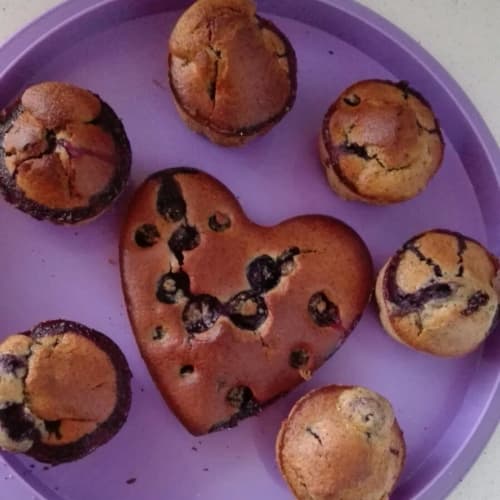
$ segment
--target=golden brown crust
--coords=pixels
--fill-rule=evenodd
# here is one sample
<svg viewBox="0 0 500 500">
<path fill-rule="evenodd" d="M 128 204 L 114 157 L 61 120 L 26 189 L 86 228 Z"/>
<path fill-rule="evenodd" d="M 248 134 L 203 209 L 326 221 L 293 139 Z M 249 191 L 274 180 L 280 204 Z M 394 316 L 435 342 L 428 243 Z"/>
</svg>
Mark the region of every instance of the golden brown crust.
<svg viewBox="0 0 500 500">
<path fill-rule="evenodd" d="M 389 402 L 379 395 L 362 387 L 328 386 L 308 393 L 295 404 L 288 417 L 282 424 L 276 442 L 276 458 L 282 475 L 298 500 L 378 500 L 387 498 L 394 488 L 402 470 L 406 455 L 404 439 Z"/>
<path fill-rule="evenodd" d="M 432 230 L 412 238 L 386 263 L 379 273 L 376 286 L 376 297 L 383 327 L 393 338 L 412 348 L 440 356 L 462 356 L 476 349 L 492 330 L 498 318 L 500 305 L 500 289 L 496 283 L 499 270 L 498 260 L 477 242 L 461 234 L 443 230 Z"/>
<path fill-rule="evenodd" d="M 130 164 L 130 148 L 121 124 L 110 108 L 92 93 L 69 84 L 58 82 L 43 82 L 27 89 L 5 123 L 0 125 L 0 178 L 5 197 L 20 208 L 38 218 L 48 218 L 56 222 L 67 213 L 64 221 L 96 217 L 121 190 L 128 179 Z"/>
<path fill-rule="evenodd" d="M 222 184 L 202 172 L 171 169 L 151 176 L 137 191 L 123 228 L 120 248 L 122 280 L 131 323 L 142 354 L 164 398 L 189 430 L 195 434 L 205 433 L 221 425 L 234 425 L 236 421 L 310 376 L 339 346 L 356 323 L 368 300 L 372 284 L 371 259 L 363 242 L 349 227 L 334 219 L 322 216 L 303 216 L 286 221 L 273 228 L 258 227 L 247 219 L 235 198 Z M 170 243 L 180 231 L 194 235 L 187 246 L 192 249 L 175 254 Z M 202 311 L 209 320 L 203 327 L 194 326 L 200 311 L 190 307 L 201 297 L 206 297 Z M 243 408 L 239 408 L 230 390 L 245 386 Z M 254 275 L 265 278 L 266 284 L 261 289 Z M 249 271 L 262 263 L 266 266 L 256 273 Z M 175 220 L 165 215 L 169 206 Z"/>
<path fill-rule="evenodd" d="M 10 336 L 0 344 L 0 446 L 10 451 L 26 453 L 42 461 L 59 463 L 80 458 L 108 440 L 117 432 L 126 419 L 130 403 L 130 374 L 126 361 L 116 345 L 103 335 L 76 323 L 58 320 L 37 325 L 32 331 Z"/>
<path fill-rule="evenodd" d="M 444 145 L 439 126 L 427 102 L 404 82 L 397 84 L 388 81 L 368 80 L 356 83 L 344 91 L 329 109 L 323 122 L 319 145 L 321 161 L 332 189 L 346 199 L 382 204 L 404 201 L 413 197 L 423 190 L 442 162 Z"/>
<path fill-rule="evenodd" d="M 287 39 L 272 23 L 256 16 L 254 3 L 249 0 L 197 0 L 181 17 L 174 28 L 169 41 L 169 79 L 177 109 L 190 128 L 205 135 L 212 141 L 225 146 L 241 145 L 257 135 L 263 134 L 278 122 L 293 105 L 296 89 L 296 63 L 294 51 Z"/>
</svg>

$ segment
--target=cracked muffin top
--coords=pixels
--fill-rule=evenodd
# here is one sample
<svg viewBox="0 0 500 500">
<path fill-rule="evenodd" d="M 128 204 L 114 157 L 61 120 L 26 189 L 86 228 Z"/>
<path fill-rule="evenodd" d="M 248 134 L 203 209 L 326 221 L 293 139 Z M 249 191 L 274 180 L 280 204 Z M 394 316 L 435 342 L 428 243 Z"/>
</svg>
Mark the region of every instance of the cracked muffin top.
<svg viewBox="0 0 500 500">
<path fill-rule="evenodd" d="M 461 234 L 444 230 L 432 230 L 410 239 L 383 267 L 377 278 L 376 295 L 382 323 L 386 331 L 395 339 L 415 349 L 441 356 L 462 356 L 476 349 L 494 328 L 500 312 L 500 297 L 499 262 L 479 243 Z"/>
<path fill-rule="evenodd" d="M 370 80 L 357 83 L 346 89 L 329 109 L 324 119 L 320 136 L 320 157 L 332 189 L 343 198 L 377 204 L 400 202 L 412 198 L 422 191 L 441 165 L 444 149 L 444 144 L 439 125 L 428 103 L 405 82 L 395 83 L 387 81 Z"/>
<path fill-rule="evenodd" d="M 84 456 L 113 437 L 126 420 L 130 404 L 130 373 L 127 362 L 118 347 L 107 337 L 82 325 L 67 321 L 60 320 L 42 323 L 30 331 L 8 337 L 0 344 L 0 447 L 11 452 L 25 453 L 41 461 L 55 464 L 75 460 Z"/>
<path fill-rule="evenodd" d="M 57 82 L 43 82 L 28 88 L 14 107 L 4 113 L 0 125 L 0 185 L 7 201 L 38 219 L 47 219 L 56 223 L 73 224 L 99 215 L 123 189 L 128 179 L 131 159 L 130 146 L 121 122 L 109 106 L 97 96 L 88 91 L 69 84 Z"/>
<path fill-rule="evenodd" d="M 258 413 L 261 407 L 310 377 L 314 371 L 332 356 L 356 325 L 372 293 L 372 267 L 369 252 L 360 237 L 344 223 L 330 217 L 314 215 L 297 217 L 285 221 L 274 227 L 260 227 L 247 218 L 234 195 L 223 185 L 208 174 L 192 169 L 181 168 L 161 171 L 148 178 L 136 193 L 123 227 L 120 248 L 122 282 L 128 311 L 136 340 L 150 372 L 167 403 L 191 433 L 201 434 L 236 425 L 239 420 Z"/>
<path fill-rule="evenodd" d="M 297 402 L 282 425 L 276 441 L 276 458 L 283 477 L 298 500 L 388 500 L 402 470 L 405 459 L 405 445 L 402 433 L 396 420 L 390 403 L 380 395 L 363 387 L 329 386 L 309 392 Z"/>
<path fill-rule="evenodd" d="M 257 16 L 254 3 L 249 0 L 197 0 L 179 19 L 171 35 L 169 45 L 169 81 L 179 113 L 192 129 L 207 136 L 212 141 L 225 146 L 239 145 L 258 135 L 266 132 L 279 121 L 293 106 L 296 90 L 296 62 L 294 50 L 285 36 L 270 22 Z"/>
</svg>

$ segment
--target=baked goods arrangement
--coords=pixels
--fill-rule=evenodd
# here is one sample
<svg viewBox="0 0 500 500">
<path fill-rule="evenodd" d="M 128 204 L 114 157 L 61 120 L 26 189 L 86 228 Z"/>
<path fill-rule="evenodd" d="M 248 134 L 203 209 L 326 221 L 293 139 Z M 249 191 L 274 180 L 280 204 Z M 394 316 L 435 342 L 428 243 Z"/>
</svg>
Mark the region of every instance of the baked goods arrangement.
<svg viewBox="0 0 500 500">
<path fill-rule="evenodd" d="M 375 500 L 388 499 L 402 471 L 405 459 L 405 444 L 402 433 L 389 402 L 378 394 L 359 386 L 336 386 L 332 385 L 311 391 L 299 400 L 293 407 L 288 417 L 282 424 L 276 443 L 276 456 L 281 473 L 296 498 L 300 500 Z"/>
<path fill-rule="evenodd" d="M 428 230 L 403 244 L 381 269 L 373 269 L 371 254 L 361 236 L 346 222 L 324 215 L 306 213 L 266 228 L 251 221 L 229 188 L 202 170 L 176 166 L 151 173 L 136 190 L 123 217 L 119 242 L 121 283 L 133 335 L 150 374 L 166 404 L 191 434 L 200 435 L 233 427 L 310 378 L 347 341 L 374 295 L 383 329 L 398 342 L 419 352 L 444 357 L 464 356 L 478 348 L 495 327 L 500 311 L 500 262 L 484 246 L 463 234 L 444 229 Z M 61 320 L 43 322 L 28 332 L 7 337 L 0 346 L 0 448 L 54 464 L 80 459 L 111 439 L 125 423 L 131 402 L 130 369 L 118 346 L 102 334 L 77 323 Z M 300 92 L 295 51 L 285 32 L 258 14 L 251 0 L 197 0 L 180 16 L 168 39 L 167 77 L 177 113 L 188 128 L 219 146 L 247 146 L 231 153 L 244 155 L 252 140 L 267 133 L 278 136 Z M 124 125 L 109 105 L 90 90 L 55 81 L 31 85 L 0 117 L 0 186 L 6 202 L 35 218 L 66 226 L 89 221 L 102 214 L 124 190 L 130 174 L 132 155 Z M 438 120 L 427 100 L 407 83 L 372 79 L 355 82 L 336 97 L 324 116 L 318 116 L 319 157 L 316 165 L 302 165 L 304 169 L 324 168 L 327 182 L 339 198 L 363 204 L 396 206 L 422 193 L 442 164 L 445 144 Z M 329 385 L 307 393 L 293 406 L 276 439 L 276 460 L 285 482 L 297 499 L 386 499 L 393 492 L 405 464 L 406 444 L 394 410 L 385 397 L 362 386 Z"/>
</svg>

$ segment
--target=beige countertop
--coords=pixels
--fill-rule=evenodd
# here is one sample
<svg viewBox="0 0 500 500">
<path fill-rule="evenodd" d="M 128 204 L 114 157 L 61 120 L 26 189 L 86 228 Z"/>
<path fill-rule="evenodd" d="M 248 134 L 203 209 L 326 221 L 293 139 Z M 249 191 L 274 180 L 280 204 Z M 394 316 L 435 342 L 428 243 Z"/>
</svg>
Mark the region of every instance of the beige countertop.
<svg viewBox="0 0 500 500">
<path fill-rule="evenodd" d="M 500 86 L 500 0 L 358 0 L 363 4 L 371 8 L 402 28 L 434 56 L 445 67 L 464 89 L 484 118 L 496 140 L 500 145 L 500 101 L 498 97 Z M 500 427 L 496 432 L 474 466 L 449 496 L 447 500 L 500 500 Z M 24 25 L 51 7 L 59 4 L 62 0 L 0 0 L 0 44 Z M 25 485 L 9 474 L 5 466 L 0 464 L 0 474 L 4 473 L 5 479 L 19 482 L 19 492 L 15 500 L 30 500 L 37 498 Z M 14 500 L 4 497 L 0 485 L 0 500 Z"/>
</svg>

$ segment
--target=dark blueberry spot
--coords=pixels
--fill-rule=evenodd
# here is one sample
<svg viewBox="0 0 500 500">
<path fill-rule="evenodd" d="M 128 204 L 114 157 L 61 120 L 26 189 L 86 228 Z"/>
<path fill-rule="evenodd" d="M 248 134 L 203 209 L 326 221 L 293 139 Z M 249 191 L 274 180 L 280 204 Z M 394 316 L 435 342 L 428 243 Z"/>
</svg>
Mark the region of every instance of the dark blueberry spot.
<svg viewBox="0 0 500 500">
<path fill-rule="evenodd" d="M 280 279 L 281 272 L 277 263 L 274 259 L 267 255 L 263 255 L 256 258 L 248 265 L 246 274 L 248 282 L 253 290 L 258 293 L 261 293 L 269 291 L 277 285 Z"/>
<path fill-rule="evenodd" d="M 354 94 L 347 96 L 343 99 L 344 103 L 350 106 L 357 106 L 360 104 L 361 100 L 359 96 L 355 94 Z"/>
<path fill-rule="evenodd" d="M 161 277 L 158 283 L 156 296 L 159 301 L 169 304 L 173 304 L 183 297 L 189 297 L 190 282 L 189 277 L 184 271 L 181 270 L 177 272 L 169 272 Z"/>
<path fill-rule="evenodd" d="M 346 143 L 341 146 L 341 150 L 347 154 L 352 154 L 357 156 L 364 160 L 368 161 L 373 159 L 373 157 L 369 155 L 366 146 L 355 143 Z"/>
<path fill-rule="evenodd" d="M 406 294 L 397 289 L 394 303 L 398 305 L 403 312 L 410 312 L 420 310 L 430 301 L 448 298 L 452 295 L 453 291 L 450 285 L 446 283 L 433 283 L 411 294 Z"/>
<path fill-rule="evenodd" d="M 244 291 L 233 297 L 225 306 L 225 312 L 236 326 L 241 329 L 254 331 L 258 329 L 266 319 L 268 314 L 267 306 L 263 298 L 252 291 Z"/>
<path fill-rule="evenodd" d="M 2 354 L 0 357 L 0 371 L 4 373 L 10 374 L 14 374 L 18 376 L 22 376 L 18 372 L 25 370 L 27 366 L 24 358 L 15 355 L 9 354 Z"/>
<path fill-rule="evenodd" d="M 46 429 L 50 436 L 51 435 L 55 435 L 56 439 L 61 439 L 62 435 L 60 431 L 61 424 L 61 420 L 51 421 L 45 420 L 44 423 Z"/>
<path fill-rule="evenodd" d="M 307 364 L 309 360 L 309 353 L 303 349 L 292 350 L 289 357 L 289 363 L 291 367 L 297 369 L 301 368 Z"/>
<path fill-rule="evenodd" d="M 166 333 L 165 329 L 161 326 L 156 326 L 154 330 L 153 329 L 152 339 L 156 341 L 163 339 L 166 335 Z"/>
<path fill-rule="evenodd" d="M 239 410 L 241 418 L 253 415 L 260 410 L 260 406 L 255 400 L 252 392 L 250 388 L 246 386 L 237 386 L 229 390 L 226 396 L 226 401 L 233 407 Z"/>
<path fill-rule="evenodd" d="M 164 175 L 161 179 L 161 183 L 158 191 L 157 200 L 157 210 L 166 220 L 173 222 L 177 222 L 184 218 L 186 213 L 186 204 L 179 185 L 172 175 Z"/>
<path fill-rule="evenodd" d="M 30 416 L 26 413 L 23 404 L 12 404 L 4 408 L 0 409 L 0 424 L 11 440 L 19 442 L 26 439 L 33 440 L 39 437 L 39 432 L 35 427 L 34 422 Z"/>
<path fill-rule="evenodd" d="M 280 255 L 277 260 L 279 267 L 281 275 L 284 276 L 288 275 L 294 270 L 295 266 L 294 257 L 300 254 L 300 249 L 297 247 L 291 247 Z"/>
<path fill-rule="evenodd" d="M 328 299 L 324 292 L 318 292 L 313 294 L 309 301 L 308 310 L 313 320 L 317 325 L 322 327 L 331 326 L 339 323 L 339 314 L 338 307 Z"/>
<path fill-rule="evenodd" d="M 185 224 L 181 224 L 172 234 L 168 242 L 168 246 L 178 261 L 181 266 L 184 261 L 183 252 L 186 251 L 192 250 L 198 246 L 200 242 L 200 236 L 196 227 Z"/>
<path fill-rule="evenodd" d="M 215 297 L 208 295 L 199 295 L 192 298 L 186 306 L 183 312 L 183 321 L 186 329 L 189 334 L 194 334 L 201 333 L 212 327 L 220 316 L 221 306 L 219 302 Z"/>
<path fill-rule="evenodd" d="M 396 456 L 399 456 L 400 454 L 399 450 L 395 448 L 390 447 L 389 449 L 390 453 Z"/>
<path fill-rule="evenodd" d="M 135 235 L 135 241 L 138 246 L 144 248 L 150 247 L 156 244 L 160 237 L 160 233 L 154 224 L 144 224 L 136 230 Z"/>
<path fill-rule="evenodd" d="M 192 374 L 194 372 L 194 368 L 193 365 L 183 365 L 180 369 L 180 371 L 179 372 L 182 377 Z"/>
<path fill-rule="evenodd" d="M 487 304 L 490 298 L 488 294 L 482 291 L 476 292 L 468 298 L 467 307 L 460 313 L 465 316 L 468 316 L 478 311 L 479 309 Z"/>
<path fill-rule="evenodd" d="M 460 264 L 458 268 L 458 270 L 456 276 L 457 277 L 461 277 L 463 276 L 464 268 L 463 264 Z"/>
<path fill-rule="evenodd" d="M 231 224 L 231 219 L 225 214 L 218 211 L 211 215 L 208 222 L 210 229 L 216 232 L 222 232 L 230 228 Z"/>
</svg>

